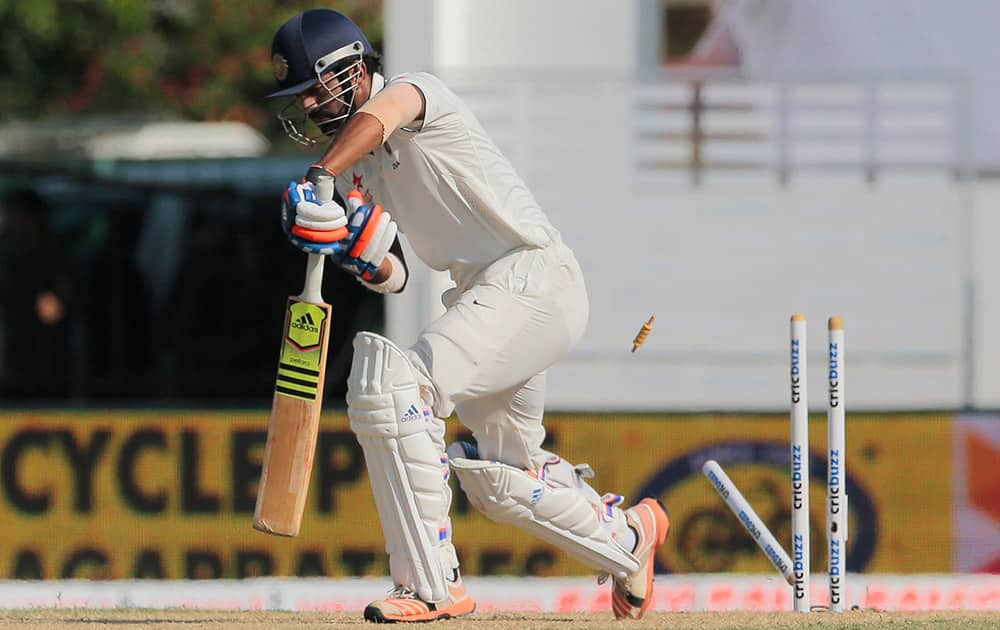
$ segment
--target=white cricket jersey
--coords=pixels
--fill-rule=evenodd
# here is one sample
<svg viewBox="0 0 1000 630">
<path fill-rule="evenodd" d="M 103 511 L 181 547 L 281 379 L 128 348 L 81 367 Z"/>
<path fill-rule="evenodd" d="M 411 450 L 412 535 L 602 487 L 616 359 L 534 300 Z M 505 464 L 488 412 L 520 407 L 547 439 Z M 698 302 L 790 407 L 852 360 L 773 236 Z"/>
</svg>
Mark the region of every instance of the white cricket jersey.
<svg viewBox="0 0 1000 630">
<path fill-rule="evenodd" d="M 558 238 L 558 234 L 510 163 L 487 135 L 469 108 L 437 77 L 427 73 L 410 73 L 395 77 L 388 83 L 405 82 L 415 85 L 425 98 L 425 117 L 410 128 L 400 128 L 388 137 L 387 143 L 354 165 L 350 174 L 353 186 L 390 211 L 417 255 L 433 269 L 449 271 L 460 288 L 474 275 L 505 254 L 519 249 L 544 247 Z"/>
</svg>

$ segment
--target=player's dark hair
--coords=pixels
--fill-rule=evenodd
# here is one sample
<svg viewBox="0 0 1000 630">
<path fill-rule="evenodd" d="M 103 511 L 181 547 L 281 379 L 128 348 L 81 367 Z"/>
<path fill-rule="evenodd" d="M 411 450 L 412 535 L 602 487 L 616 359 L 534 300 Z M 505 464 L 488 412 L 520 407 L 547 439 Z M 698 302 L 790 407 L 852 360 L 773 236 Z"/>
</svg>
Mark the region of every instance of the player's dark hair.
<svg viewBox="0 0 1000 630">
<path fill-rule="evenodd" d="M 363 61 L 367 70 L 369 75 L 375 72 L 382 72 L 382 56 L 379 54 L 374 52 L 363 55 Z"/>
</svg>

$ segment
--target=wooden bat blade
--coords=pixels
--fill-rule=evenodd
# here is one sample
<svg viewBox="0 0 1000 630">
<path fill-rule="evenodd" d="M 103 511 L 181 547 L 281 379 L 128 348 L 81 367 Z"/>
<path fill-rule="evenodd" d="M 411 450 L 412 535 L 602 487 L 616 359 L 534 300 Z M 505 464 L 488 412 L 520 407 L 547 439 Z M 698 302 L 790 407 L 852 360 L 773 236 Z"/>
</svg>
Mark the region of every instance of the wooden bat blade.
<svg viewBox="0 0 1000 630">
<path fill-rule="evenodd" d="M 295 536 L 299 533 L 313 464 L 322 406 L 326 359 L 332 310 L 328 304 L 314 304 L 293 296 L 288 301 L 271 415 L 253 523 L 255 529 L 276 535 Z"/>
</svg>

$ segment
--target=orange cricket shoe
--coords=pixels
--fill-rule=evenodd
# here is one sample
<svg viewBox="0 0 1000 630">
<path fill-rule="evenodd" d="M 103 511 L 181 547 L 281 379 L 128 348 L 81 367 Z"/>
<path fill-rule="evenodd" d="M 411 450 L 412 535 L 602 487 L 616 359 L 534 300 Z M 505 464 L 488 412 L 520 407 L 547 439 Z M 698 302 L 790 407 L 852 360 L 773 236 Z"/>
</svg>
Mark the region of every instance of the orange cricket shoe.
<svg viewBox="0 0 1000 630">
<path fill-rule="evenodd" d="M 615 578 L 612 596 L 612 609 L 617 619 L 629 618 L 640 619 L 651 603 L 656 549 L 665 543 L 670 525 L 668 513 L 660 501 L 654 498 L 645 498 L 640 503 L 625 511 L 627 524 L 635 530 L 638 539 L 633 555 L 639 560 L 640 565 L 637 571 L 623 579 Z"/>
<path fill-rule="evenodd" d="M 370 603 L 364 610 L 364 620 L 377 623 L 424 622 L 457 617 L 471 613 L 475 610 L 475 602 L 467 593 L 460 576 L 457 576 L 455 581 L 447 581 L 448 597 L 443 601 L 436 604 L 425 602 L 409 588 L 397 587 L 391 592 L 388 598 Z"/>
</svg>

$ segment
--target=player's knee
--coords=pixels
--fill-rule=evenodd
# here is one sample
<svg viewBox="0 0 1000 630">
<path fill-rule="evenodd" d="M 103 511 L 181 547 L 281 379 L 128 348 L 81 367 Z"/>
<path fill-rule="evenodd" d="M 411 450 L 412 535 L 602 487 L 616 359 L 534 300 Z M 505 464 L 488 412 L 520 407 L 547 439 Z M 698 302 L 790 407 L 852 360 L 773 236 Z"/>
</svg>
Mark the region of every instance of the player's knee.
<svg viewBox="0 0 1000 630">
<path fill-rule="evenodd" d="M 419 422 L 422 427 L 424 415 L 422 406 L 414 403 L 419 400 L 419 388 L 413 367 L 402 350 L 389 339 L 371 332 L 359 332 L 353 341 L 354 353 L 348 381 L 347 401 L 351 427 L 354 432 L 392 438 L 400 434 L 400 425 Z"/>
<path fill-rule="evenodd" d="M 445 418 L 451 415 L 454 405 L 449 402 L 451 409 L 445 409 L 438 403 L 441 398 L 437 384 L 432 378 L 428 360 L 414 348 L 409 348 L 403 352 L 411 365 L 420 390 L 420 395 L 425 407 L 432 410 L 437 417 Z"/>
</svg>

